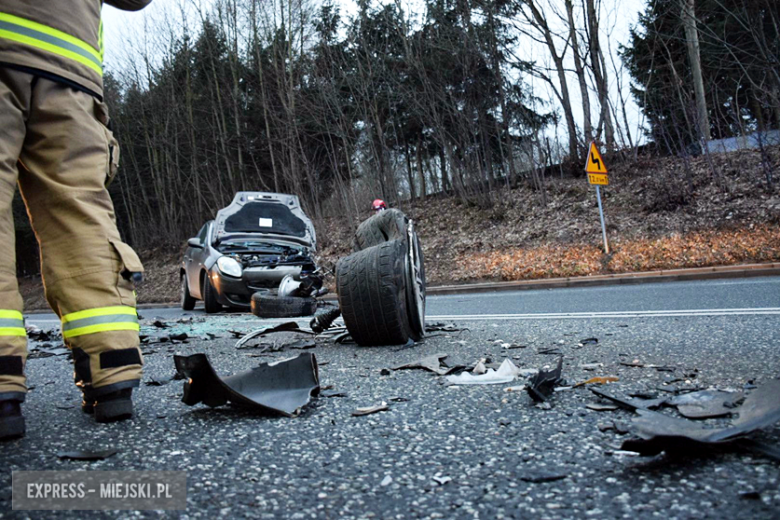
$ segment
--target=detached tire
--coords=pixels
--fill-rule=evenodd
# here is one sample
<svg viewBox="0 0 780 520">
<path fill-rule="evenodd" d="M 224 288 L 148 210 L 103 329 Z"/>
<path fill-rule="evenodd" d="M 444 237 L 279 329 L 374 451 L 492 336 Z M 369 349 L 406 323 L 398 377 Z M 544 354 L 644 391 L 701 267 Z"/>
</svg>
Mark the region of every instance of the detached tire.
<svg viewBox="0 0 780 520">
<path fill-rule="evenodd" d="M 395 240 L 407 241 L 407 231 L 408 219 L 401 210 L 393 209 L 389 209 L 378 213 L 360 224 L 356 232 L 354 250 L 359 251 L 387 242 Z"/>
<path fill-rule="evenodd" d="M 409 335 L 414 341 L 419 341 L 425 336 L 426 286 L 423 251 L 417 234 L 414 230 L 413 226 L 409 226 L 408 246 L 406 250 L 405 274 L 406 296 L 407 309 L 408 313 Z"/>
<path fill-rule="evenodd" d="M 280 318 L 310 316 L 315 313 L 317 306 L 317 301 L 313 298 L 291 297 L 282 297 L 270 295 L 259 291 L 251 296 L 251 312 L 256 316 L 263 318 Z"/>
<path fill-rule="evenodd" d="M 344 321 L 352 337 L 359 345 L 368 346 L 393 345 L 405 344 L 410 338 L 406 301 L 406 243 L 402 240 L 392 240 L 357 252 L 341 260 L 336 267 L 338 298 Z"/>
</svg>

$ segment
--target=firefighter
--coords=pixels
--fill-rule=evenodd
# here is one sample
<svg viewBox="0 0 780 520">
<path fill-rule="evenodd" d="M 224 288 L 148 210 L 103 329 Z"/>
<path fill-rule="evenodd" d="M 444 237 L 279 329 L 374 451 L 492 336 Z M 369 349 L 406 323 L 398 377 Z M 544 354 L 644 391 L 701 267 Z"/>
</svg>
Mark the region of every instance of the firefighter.
<svg viewBox="0 0 780 520">
<path fill-rule="evenodd" d="M 379 199 L 375 199 L 372 204 L 372 210 L 376 213 L 378 213 L 387 209 L 387 205 L 386 204 L 383 200 Z"/>
<path fill-rule="evenodd" d="M 27 341 L 16 274 L 12 197 L 18 184 L 40 247 L 42 273 L 47 301 L 61 320 L 63 339 L 73 353 L 75 380 L 83 395 L 82 410 L 93 414 L 97 423 L 120 420 L 132 417 L 132 389 L 139 385 L 142 364 L 133 281 L 139 278 L 144 268 L 134 251 L 120 239 L 107 186 L 118 168 L 119 150 L 102 97 L 102 47 L 101 0 L 60 0 L 54 1 L 0 0 L 0 241 L 0 440 L 24 436 L 25 424 L 20 405 L 26 397 L 25 369 Z M 104 0 L 108 4 L 124 10 L 140 10 L 152 0 Z"/>
</svg>

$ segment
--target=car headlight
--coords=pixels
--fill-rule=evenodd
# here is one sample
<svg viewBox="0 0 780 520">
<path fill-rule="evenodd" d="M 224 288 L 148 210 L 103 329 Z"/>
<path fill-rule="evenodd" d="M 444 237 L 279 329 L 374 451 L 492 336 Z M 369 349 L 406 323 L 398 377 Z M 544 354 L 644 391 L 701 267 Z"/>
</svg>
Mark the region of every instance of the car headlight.
<svg viewBox="0 0 780 520">
<path fill-rule="evenodd" d="M 239 278 L 242 276 L 242 265 L 234 259 L 229 257 L 221 256 L 217 261 L 217 265 L 219 269 L 222 273 L 232 277 Z"/>
</svg>

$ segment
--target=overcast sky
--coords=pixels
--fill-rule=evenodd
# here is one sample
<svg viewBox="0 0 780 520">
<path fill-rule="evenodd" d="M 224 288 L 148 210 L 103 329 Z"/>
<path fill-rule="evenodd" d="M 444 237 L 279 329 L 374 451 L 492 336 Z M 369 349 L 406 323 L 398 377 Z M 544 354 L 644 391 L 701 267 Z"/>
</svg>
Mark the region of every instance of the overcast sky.
<svg viewBox="0 0 780 520">
<path fill-rule="evenodd" d="M 145 41 L 161 30 L 171 30 L 159 28 L 165 20 L 179 20 L 182 15 L 176 1 L 155 0 L 141 12 L 124 12 L 106 5 L 103 10 L 106 68 L 115 72 L 128 69 L 130 55 L 135 54 L 126 47 L 153 46 L 153 42 Z M 646 4 L 646 0 L 604 0 L 604 10 L 601 23 L 601 43 L 605 50 L 617 66 L 622 66 L 617 53 L 619 45 L 627 42 L 630 27 L 636 23 L 639 14 Z M 617 100 L 619 83 L 621 83 L 623 96 L 629 99 L 628 118 L 635 143 L 641 133 L 639 129 L 643 122 L 642 115 L 630 95 L 628 88 L 629 78 L 624 70 L 619 78 L 608 62 L 612 98 Z M 544 46 L 524 38 L 517 48 L 517 57 L 527 61 L 534 61 L 540 65 L 549 62 L 549 55 Z M 570 92 L 578 125 L 582 120 L 580 91 L 573 76 L 569 81 Z M 543 99 L 552 101 L 554 97 L 548 86 L 541 81 L 528 78 L 528 82 L 535 95 Z M 340 4 L 343 17 L 355 12 L 355 3 L 351 0 L 343 0 Z M 402 5 L 414 15 L 416 0 L 402 0 Z M 189 0 L 188 5 L 201 4 L 207 6 L 212 0 Z M 189 25 L 195 26 L 196 11 L 192 8 L 188 16 L 192 17 Z M 565 134 L 565 126 L 557 130 L 561 135 Z M 550 107 L 557 107 L 559 103 L 553 102 Z M 595 124 L 598 119 L 595 113 L 593 119 Z M 592 106 L 597 110 L 594 99 Z M 145 32 L 145 27 L 152 29 Z M 548 0 L 553 3 L 559 0 Z M 573 69 L 573 63 L 568 68 Z"/>
</svg>

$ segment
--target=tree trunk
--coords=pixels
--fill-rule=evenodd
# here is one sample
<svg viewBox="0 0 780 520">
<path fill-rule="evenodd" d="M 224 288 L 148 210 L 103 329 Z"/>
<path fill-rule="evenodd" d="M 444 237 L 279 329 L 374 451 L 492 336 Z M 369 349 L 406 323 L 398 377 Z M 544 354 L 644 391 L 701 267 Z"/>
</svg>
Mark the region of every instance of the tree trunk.
<svg viewBox="0 0 780 520">
<path fill-rule="evenodd" d="M 599 129 L 604 128 L 606 145 L 609 150 L 614 149 L 615 145 L 614 134 L 614 128 L 609 107 L 609 97 L 608 74 L 604 66 L 603 53 L 601 50 L 599 36 L 599 22 L 598 13 L 595 4 L 595 0 L 586 0 L 586 12 L 589 40 L 590 60 L 599 99 L 601 109 Z"/>
<path fill-rule="evenodd" d="M 685 30 L 687 50 L 692 71 L 697 112 L 697 125 L 700 139 L 708 142 L 711 138 L 709 117 L 708 113 L 701 66 L 698 32 L 696 25 L 695 10 L 695 0 L 681 0 L 682 4 L 682 17 Z"/>
<path fill-rule="evenodd" d="M 582 99 L 583 119 L 584 142 L 586 146 L 594 138 L 592 125 L 589 92 L 587 84 L 586 72 L 580 54 L 580 47 L 576 29 L 573 11 L 573 0 L 565 0 L 569 27 L 569 35 L 571 42 L 576 73 Z"/>
</svg>

